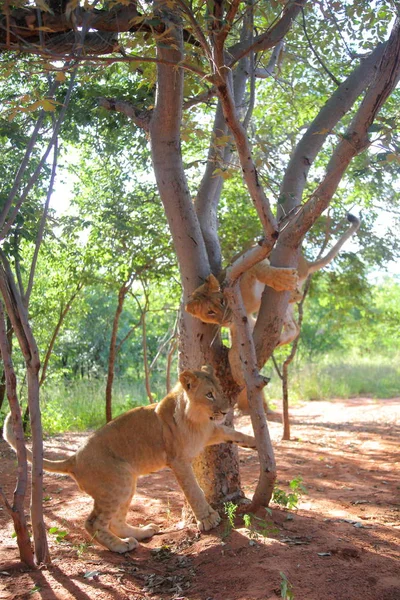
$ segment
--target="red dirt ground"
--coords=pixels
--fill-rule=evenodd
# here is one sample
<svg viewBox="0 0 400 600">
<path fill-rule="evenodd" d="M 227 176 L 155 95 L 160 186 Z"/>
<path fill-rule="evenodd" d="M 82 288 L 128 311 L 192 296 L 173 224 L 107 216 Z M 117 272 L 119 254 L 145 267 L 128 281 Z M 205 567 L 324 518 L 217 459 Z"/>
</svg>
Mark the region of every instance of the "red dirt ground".
<svg viewBox="0 0 400 600">
<path fill-rule="evenodd" d="M 193 528 L 182 528 L 180 524 L 182 497 L 171 473 L 167 470 L 142 478 L 131 514 L 132 523 L 158 522 L 162 528 L 161 533 L 135 551 L 124 555 L 116 555 L 96 545 L 89 545 L 82 524 L 92 501 L 80 493 L 73 481 L 64 476 L 45 474 L 45 505 L 46 525 L 68 533 L 58 542 L 56 534 L 49 534 L 52 563 L 48 568 L 31 572 L 19 562 L 11 521 L 4 507 L 0 509 L 0 600 L 24 599 L 133 600 L 153 599 L 200 600 L 273 600 L 281 597 L 282 572 L 289 581 L 294 600 L 400 600 L 399 534 L 400 530 L 400 488 L 398 456 L 399 444 L 400 398 L 391 400 L 360 399 L 312 402 L 291 411 L 293 441 L 281 442 L 282 426 L 278 423 L 270 423 L 278 466 L 278 487 L 287 490 L 289 481 L 300 475 L 307 490 L 294 512 L 272 505 L 272 517 L 263 510 L 257 514 L 266 522 L 267 537 L 248 530 L 239 516 L 230 531 L 226 521 L 209 534 L 200 534 Z M 15 454 L 0 440 L 0 479 L 2 487 L 10 499 L 14 485 Z M 243 488 L 249 497 L 258 478 L 258 463 L 253 451 L 240 450 Z M 57 451 L 74 450 L 84 435 L 66 435 L 47 440 L 46 447 Z M 250 432 L 249 417 L 237 417 L 236 428 Z"/>
</svg>

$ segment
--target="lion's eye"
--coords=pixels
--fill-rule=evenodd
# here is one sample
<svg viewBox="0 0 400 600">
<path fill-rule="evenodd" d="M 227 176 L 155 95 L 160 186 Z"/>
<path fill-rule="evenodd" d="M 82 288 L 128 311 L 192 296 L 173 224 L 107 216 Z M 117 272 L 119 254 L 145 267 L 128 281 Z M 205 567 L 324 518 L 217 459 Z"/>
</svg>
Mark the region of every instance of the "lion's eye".
<svg viewBox="0 0 400 600">
<path fill-rule="evenodd" d="M 214 396 L 212 392 L 208 392 L 206 395 L 206 397 L 212 400 L 214 400 Z"/>
<path fill-rule="evenodd" d="M 220 305 L 223 306 L 224 306 L 224 300 L 221 299 L 220 301 Z"/>
<path fill-rule="evenodd" d="M 206 313 L 211 316 L 217 315 L 216 314 L 216 312 L 212 310 L 210 310 Z"/>
</svg>

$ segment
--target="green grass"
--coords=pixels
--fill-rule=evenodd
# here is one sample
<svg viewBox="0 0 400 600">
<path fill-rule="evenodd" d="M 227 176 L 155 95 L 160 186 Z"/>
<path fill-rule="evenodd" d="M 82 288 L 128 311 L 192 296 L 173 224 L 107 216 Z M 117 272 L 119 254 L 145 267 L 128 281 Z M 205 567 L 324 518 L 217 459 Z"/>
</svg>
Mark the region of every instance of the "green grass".
<svg viewBox="0 0 400 600">
<path fill-rule="evenodd" d="M 346 357 L 344 361 L 342 357 L 328 356 L 322 363 L 299 366 L 294 364 L 290 368 L 289 381 L 289 393 L 291 401 L 354 397 L 365 396 L 376 398 L 388 398 L 400 396 L 400 362 L 398 358 L 376 357 L 371 358 L 355 356 Z M 274 370 L 271 382 L 266 389 L 267 399 L 281 398 L 281 383 Z"/>
<path fill-rule="evenodd" d="M 42 414 L 43 429 L 45 433 L 50 434 L 65 431 L 83 431 L 89 429 L 96 429 L 105 423 L 105 381 L 84 381 L 72 382 L 68 386 L 51 384 L 41 390 Z M 113 413 L 114 417 L 136 406 L 148 404 L 148 401 L 143 382 L 130 382 L 122 380 L 116 380 L 113 387 Z M 165 390 L 160 387 L 159 393 L 153 392 L 155 400 L 163 396 Z"/>
<path fill-rule="evenodd" d="M 367 358 L 354 355 L 349 357 L 327 356 L 318 364 L 292 364 L 290 371 L 290 382 L 289 395 L 291 404 L 306 400 L 341 398 L 364 396 L 376 398 L 387 398 L 400 396 L 400 357 L 381 357 Z M 81 431 L 99 428 L 105 421 L 105 380 L 83 380 L 67 383 L 48 382 L 41 390 L 42 419 L 44 432 L 50 434 L 67 431 Z M 113 417 L 136 406 L 148 403 L 144 383 L 119 379 L 115 381 L 113 389 Z M 271 401 L 281 398 L 281 383 L 276 373 L 270 367 L 266 369 L 272 376 L 271 382 L 265 389 L 266 397 Z M 161 399 L 165 394 L 165 383 L 161 378 L 159 383 L 152 381 L 152 390 L 155 400 Z M 0 425 L 4 417 L 4 412 L 0 417 Z M 9 409 L 4 406 L 5 413 Z"/>
</svg>

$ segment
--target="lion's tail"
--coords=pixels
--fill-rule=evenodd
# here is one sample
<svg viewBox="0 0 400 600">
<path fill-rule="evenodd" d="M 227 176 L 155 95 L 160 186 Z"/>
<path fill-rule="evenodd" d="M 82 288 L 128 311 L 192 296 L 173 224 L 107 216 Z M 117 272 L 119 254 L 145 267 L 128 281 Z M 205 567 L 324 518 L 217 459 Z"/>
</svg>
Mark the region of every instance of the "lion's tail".
<svg viewBox="0 0 400 600">
<path fill-rule="evenodd" d="M 50 472 L 61 473 L 70 473 L 75 461 L 75 455 L 73 455 L 64 459 L 55 461 L 44 459 L 43 462 L 43 469 Z M 3 430 L 3 436 L 10 446 L 16 450 L 17 445 L 14 430 L 12 424 L 12 416 L 10 412 L 5 419 Z M 27 457 L 28 461 L 32 463 L 32 452 L 26 447 Z"/>
</svg>

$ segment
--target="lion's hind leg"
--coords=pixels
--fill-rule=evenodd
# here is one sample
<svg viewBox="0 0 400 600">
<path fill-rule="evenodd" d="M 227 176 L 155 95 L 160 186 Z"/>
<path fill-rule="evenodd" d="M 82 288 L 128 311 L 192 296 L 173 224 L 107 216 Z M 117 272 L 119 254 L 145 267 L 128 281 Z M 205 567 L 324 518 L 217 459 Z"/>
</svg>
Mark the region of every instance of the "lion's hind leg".
<svg viewBox="0 0 400 600">
<path fill-rule="evenodd" d="M 126 520 L 131 501 L 135 491 L 136 480 L 129 498 L 126 502 L 120 504 L 118 511 L 114 515 L 111 521 L 110 526 L 111 531 L 121 538 L 130 538 L 132 537 L 139 541 L 150 538 L 159 531 L 158 525 L 151 523 L 142 527 L 134 527 L 127 524 Z"/>
<path fill-rule="evenodd" d="M 122 538 L 116 535 L 111 531 L 110 526 L 113 519 L 118 512 L 119 507 L 111 507 L 95 501 L 93 509 L 85 523 L 85 527 L 91 537 L 111 551 L 119 553 L 124 553 L 135 549 L 138 545 L 137 539 L 133 536 L 129 536 Z"/>
<path fill-rule="evenodd" d="M 258 280 L 259 281 L 271 287 L 277 291 L 295 290 L 298 283 L 298 277 L 297 270 L 293 268 L 279 267 L 272 267 L 266 259 L 254 266 L 254 273 Z"/>
<path fill-rule="evenodd" d="M 94 506 L 92 511 L 85 523 L 85 527 L 89 534 L 99 543 L 114 552 L 123 553 L 134 549 L 139 545 L 136 537 L 132 532 L 116 531 L 113 527 L 114 522 L 119 520 L 122 514 L 124 521 L 135 487 L 135 479 L 129 466 L 119 463 L 109 463 L 106 470 L 97 472 L 96 476 L 84 490 L 94 498 Z"/>
</svg>

